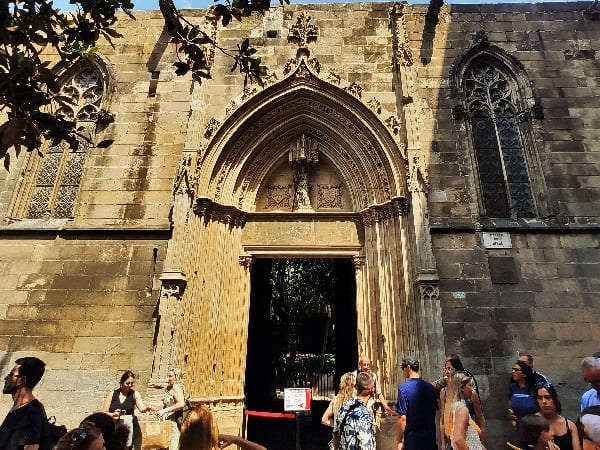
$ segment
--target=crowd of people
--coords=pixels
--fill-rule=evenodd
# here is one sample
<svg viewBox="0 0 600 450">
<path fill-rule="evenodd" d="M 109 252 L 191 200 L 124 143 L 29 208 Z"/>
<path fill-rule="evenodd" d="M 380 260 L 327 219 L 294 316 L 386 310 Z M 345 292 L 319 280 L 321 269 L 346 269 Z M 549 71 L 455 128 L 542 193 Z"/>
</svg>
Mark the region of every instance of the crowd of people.
<svg viewBox="0 0 600 450">
<path fill-rule="evenodd" d="M 442 378 L 428 383 L 421 378 L 419 361 L 413 357 L 406 357 L 400 366 L 406 382 L 399 386 L 396 412 L 391 409 L 382 393 L 368 356 L 361 356 L 358 370 L 341 376 L 339 392 L 331 401 L 322 418 L 322 423 L 333 428 L 330 448 L 348 450 L 375 450 L 375 425 L 374 412 L 379 403 L 386 415 L 397 415 L 396 450 L 438 450 L 438 442 L 443 450 L 485 450 L 486 424 L 475 378 L 463 365 L 457 354 L 447 355 Z M 141 431 L 134 411 L 150 412 L 170 423 L 171 435 L 170 450 L 215 450 L 235 445 L 244 450 L 266 450 L 263 446 L 246 440 L 239 436 L 219 433 L 216 422 L 210 410 L 204 406 L 187 407 L 179 369 L 169 369 L 162 409 L 157 409 L 145 404 L 139 392 L 134 390 L 135 374 L 128 370 L 121 375 L 119 388 L 108 394 L 101 411 L 84 418 L 78 427 L 67 432 L 56 442 L 48 442 L 48 420 L 43 406 L 32 391 L 45 373 L 45 363 L 36 357 L 17 358 L 14 366 L 6 376 L 2 393 L 12 395 L 13 406 L 0 426 L 0 450 L 103 450 L 140 449 Z M 532 355 L 521 353 L 513 365 L 508 391 L 508 418 L 520 437 L 520 442 L 506 442 L 509 448 L 517 450 L 600 450 L 600 352 L 584 359 L 581 364 L 582 375 L 591 386 L 581 397 L 581 413 L 576 422 L 563 417 L 561 403 L 555 388 L 542 373 L 534 371 Z M 439 427 L 436 426 L 436 413 L 439 407 Z"/>
<path fill-rule="evenodd" d="M 429 383 L 421 379 L 419 361 L 411 356 L 402 361 L 401 368 L 406 381 L 399 387 L 396 413 L 385 408 L 386 414 L 397 414 L 396 444 L 397 450 L 472 450 L 486 450 L 486 423 L 475 377 L 465 369 L 457 354 L 451 354 L 446 357 L 442 378 Z M 600 450 L 600 352 L 584 359 L 581 365 L 582 374 L 591 387 L 581 398 L 581 413 L 576 423 L 562 416 L 562 408 L 556 389 L 543 374 L 535 371 L 533 355 L 522 352 L 514 363 L 508 389 L 508 418 L 518 439 L 515 443 L 507 442 L 507 447 L 516 450 Z M 330 448 L 348 450 L 375 448 L 375 406 L 380 397 L 376 375 L 370 371 L 370 360 L 363 355 L 359 362 L 360 371 L 346 373 L 341 378 L 339 393 L 331 401 L 322 418 L 322 424 L 333 427 Z M 439 407 L 439 427 L 436 428 L 436 413 Z"/>
<path fill-rule="evenodd" d="M 180 371 L 176 368 L 168 371 L 168 381 L 163 400 L 163 408 L 157 410 L 145 404 L 139 392 L 134 390 L 135 374 L 128 370 L 121 375 L 119 388 L 108 394 L 101 411 L 85 417 L 78 427 L 65 433 L 57 442 L 53 442 L 47 431 L 49 422 L 42 403 L 33 395 L 33 390 L 45 372 L 45 363 L 37 357 L 24 357 L 16 360 L 13 368 L 6 376 L 2 393 L 12 395 L 13 405 L 0 427 L 0 450 L 104 450 L 124 450 L 141 449 L 142 432 L 134 410 L 153 413 L 162 419 L 170 421 L 171 437 L 170 450 L 218 450 L 234 445 L 243 450 L 267 450 L 263 446 L 246 440 L 238 436 L 220 433 L 210 410 L 202 405 L 190 407 L 184 416 L 185 401 L 183 387 L 179 382 Z"/>
</svg>

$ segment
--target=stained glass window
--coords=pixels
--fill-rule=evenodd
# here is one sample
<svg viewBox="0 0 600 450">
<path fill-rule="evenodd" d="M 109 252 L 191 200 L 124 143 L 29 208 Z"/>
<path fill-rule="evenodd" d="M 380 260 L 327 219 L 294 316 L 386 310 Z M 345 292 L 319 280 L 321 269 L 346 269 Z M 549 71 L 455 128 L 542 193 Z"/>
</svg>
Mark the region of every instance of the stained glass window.
<svg viewBox="0 0 600 450">
<path fill-rule="evenodd" d="M 41 162 L 27 212 L 27 218 L 69 218 L 73 216 L 73 211 L 82 176 L 86 153 L 96 128 L 96 121 L 103 93 L 103 84 L 100 75 L 91 68 L 87 68 L 78 72 L 64 84 L 61 90 L 61 95 L 69 97 L 71 101 L 70 106 L 63 106 L 55 113 L 70 120 L 75 120 L 77 124 L 77 130 L 80 136 L 78 149 L 74 150 L 63 142 L 55 146 L 49 146 Z"/>
<path fill-rule="evenodd" d="M 528 218 L 536 215 L 521 138 L 516 118 L 517 111 L 515 93 L 509 78 L 494 65 L 487 61 L 478 60 L 466 71 L 463 86 L 467 99 L 467 109 L 471 118 L 473 140 L 485 215 L 489 217 L 519 217 Z"/>
</svg>

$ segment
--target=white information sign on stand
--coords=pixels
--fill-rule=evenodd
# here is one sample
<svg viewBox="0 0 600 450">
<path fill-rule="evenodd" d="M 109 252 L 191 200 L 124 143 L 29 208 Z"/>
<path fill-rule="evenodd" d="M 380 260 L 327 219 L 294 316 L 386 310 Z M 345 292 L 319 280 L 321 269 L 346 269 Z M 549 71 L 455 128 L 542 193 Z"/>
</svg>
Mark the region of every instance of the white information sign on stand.
<svg viewBox="0 0 600 450">
<path fill-rule="evenodd" d="M 503 249 L 508 249 L 512 248 L 512 244 L 510 234 L 507 232 L 483 232 L 483 239 L 484 247 L 488 249 L 494 249 L 492 248 Z"/>
<path fill-rule="evenodd" d="M 311 405 L 311 388 L 284 388 L 284 411 L 310 411 Z"/>
</svg>

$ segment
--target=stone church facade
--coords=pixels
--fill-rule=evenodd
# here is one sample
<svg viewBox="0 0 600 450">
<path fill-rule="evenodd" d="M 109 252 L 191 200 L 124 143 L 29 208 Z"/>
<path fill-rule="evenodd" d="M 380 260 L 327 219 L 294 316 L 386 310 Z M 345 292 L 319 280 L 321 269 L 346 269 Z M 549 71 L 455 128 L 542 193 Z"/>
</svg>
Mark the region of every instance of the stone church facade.
<svg viewBox="0 0 600 450">
<path fill-rule="evenodd" d="M 103 395 L 116 387 L 120 372 L 131 368 L 139 374 L 138 389 L 164 382 L 169 367 L 181 366 L 190 398 L 212 404 L 225 430 L 238 431 L 242 415 L 252 264 L 259 257 L 327 257 L 351 259 L 355 268 L 358 353 L 371 355 L 387 398 L 395 400 L 403 355 L 417 354 L 427 380 L 439 377 L 445 353 L 456 352 L 479 382 L 492 441 L 504 437 L 507 381 L 518 350 L 535 354 L 535 366 L 557 385 L 568 415 L 576 415 L 578 398 L 586 387 L 579 374 L 579 360 L 600 349 L 600 222 L 600 88 L 598 11 L 586 3 L 515 5 L 430 6 L 382 3 L 277 6 L 267 13 L 221 29 L 204 10 L 185 11 L 185 16 L 230 49 L 247 35 L 269 69 L 264 87 L 244 83 L 243 77 L 230 71 L 231 60 L 217 51 L 209 54 L 213 78 L 199 84 L 173 74 L 175 52 L 159 12 L 136 12 L 137 21 L 123 15 L 116 26 L 125 38 L 101 43 L 98 59 L 88 65 L 57 68 L 63 76 L 64 93 L 74 99 L 73 107 L 58 112 L 77 119 L 79 131 L 92 139 L 73 153 L 59 146 L 19 158 L 9 172 L 0 172 L 0 333 L 5 371 L 19 355 L 36 354 L 47 362 L 49 370 L 38 390 L 48 409 L 68 424 L 101 406 Z"/>
</svg>

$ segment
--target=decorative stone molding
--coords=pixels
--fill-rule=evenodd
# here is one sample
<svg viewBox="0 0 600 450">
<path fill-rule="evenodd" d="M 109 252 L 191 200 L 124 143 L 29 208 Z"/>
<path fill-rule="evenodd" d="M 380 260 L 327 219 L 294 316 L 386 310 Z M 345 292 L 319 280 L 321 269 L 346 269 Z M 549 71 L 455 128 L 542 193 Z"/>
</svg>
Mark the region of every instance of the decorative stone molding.
<svg viewBox="0 0 600 450">
<path fill-rule="evenodd" d="M 321 67 L 320 63 L 317 58 L 312 58 L 307 61 L 308 66 L 316 73 L 319 74 L 321 69 Z"/>
<path fill-rule="evenodd" d="M 191 169 L 191 164 L 192 158 L 189 156 L 184 156 L 181 161 L 176 174 L 173 191 L 173 195 L 182 194 L 187 194 L 193 196 L 194 192 L 195 176 Z"/>
<path fill-rule="evenodd" d="M 237 110 L 239 106 L 238 105 L 234 100 L 231 100 L 229 104 L 226 108 L 225 111 L 225 115 L 228 116 L 232 113 Z"/>
<path fill-rule="evenodd" d="M 298 61 L 294 58 L 290 58 L 285 64 L 283 70 L 283 74 L 286 75 L 288 74 L 296 68 L 298 64 Z"/>
<path fill-rule="evenodd" d="M 258 91 L 256 87 L 245 86 L 242 92 L 241 101 L 245 101 L 255 95 Z"/>
<path fill-rule="evenodd" d="M 275 83 L 279 80 L 276 73 L 274 72 L 270 72 L 272 73 L 269 73 L 263 77 L 263 82 L 265 87 L 271 85 Z"/>
<path fill-rule="evenodd" d="M 409 208 L 408 200 L 403 197 L 397 197 L 385 203 L 371 206 L 359 212 L 362 221 L 365 226 L 371 226 L 377 223 L 385 221 L 398 216 L 405 216 L 408 214 Z"/>
<path fill-rule="evenodd" d="M 323 133 L 319 130 L 308 125 L 305 132 L 318 137 L 321 142 L 329 148 L 335 150 L 340 156 L 344 160 L 349 162 L 349 177 L 358 181 L 359 187 L 357 200 L 364 205 L 368 205 L 368 196 L 367 189 L 363 182 L 359 167 L 353 162 L 353 158 L 348 149 L 335 142 L 330 135 Z M 238 207 L 242 208 L 245 196 L 253 182 L 252 179 L 266 159 L 270 157 L 272 147 L 280 145 L 279 142 L 275 142 L 270 146 L 265 146 L 264 150 L 257 154 L 248 170 L 242 183 L 238 200 Z M 388 186 L 389 186 L 389 181 L 382 162 L 378 155 L 374 152 L 370 152 L 371 157 L 374 159 L 378 180 L 380 180 L 386 199 L 390 198 Z M 370 144 L 365 140 L 358 129 L 349 123 L 344 123 L 367 148 L 371 148 Z M 325 113 L 332 117 L 339 118 L 340 121 L 345 121 L 345 118 L 332 108 L 328 106 L 319 106 Z M 296 99 L 291 106 L 300 105 L 307 107 L 313 106 L 314 101 L 310 99 Z M 237 142 L 233 150 L 237 153 L 238 149 L 243 149 L 243 142 Z M 257 121 L 259 126 L 261 121 L 265 120 L 269 120 L 270 114 L 266 114 Z M 401 150 L 403 149 L 402 144 L 398 144 Z M 250 134 L 246 134 L 241 138 L 243 139 Z M 288 139 L 293 140 L 292 135 Z M 222 175 L 224 180 L 225 174 Z"/>
<path fill-rule="evenodd" d="M 410 192 L 428 192 L 429 184 L 427 165 L 423 152 L 419 150 L 412 150 L 409 152 L 410 156 L 406 160 L 408 164 L 407 171 L 408 169 L 407 186 Z"/>
<path fill-rule="evenodd" d="M 292 202 L 292 185 L 286 185 L 267 186 L 267 208 L 280 209 L 287 209 L 292 207 L 291 200 Z"/>
<path fill-rule="evenodd" d="M 219 127 L 222 124 L 214 118 L 211 118 L 207 123 L 205 127 L 204 137 L 208 139 L 208 138 L 213 137 L 212 136 Z"/>
<path fill-rule="evenodd" d="M 105 126 L 115 121 L 115 117 L 113 113 L 110 112 L 105 109 L 100 109 L 97 114 L 96 123 L 100 125 Z"/>
<path fill-rule="evenodd" d="M 308 43 L 315 42 L 317 39 L 319 34 L 319 30 L 317 26 L 310 23 L 311 17 L 304 12 L 302 12 L 297 18 L 296 24 L 291 27 L 288 37 L 288 42 L 295 42 L 301 48 L 307 47 Z"/>
<path fill-rule="evenodd" d="M 397 117 L 392 115 L 388 117 L 385 121 L 385 123 L 395 137 L 399 137 L 401 130 L 401 124 L 398 120 Z"/>
<path fill-rule="evenodd" d="M 332 84 L 339 86 L 341 82 L 341 76 L 336 73 L 332 70 L 328 72 L 327 81 L 331 83 Z"/>
<path fill-rule="evenodd" d="M 474 46 L 489 46 L 490 42 L 489 37 L 486 31 L 482 29 L 477 32 L 473 35 L 472 41 Z"/>
<path fill-rule="evenodd" d="M 194 213 L 199 217 L 203 217 L 207 220 L 212 220 L 238 227 L 242 227 L 245 225 L 247 218 L 247 214 L 235 207 L 230 205 L 222 205 L 211 200 L 211 199 L 204 197 L 199 197 L 196 202 L 193 208 Z"/>
<path fill-rule="evenodd" d="M 422 300 L 429 302 L 432 301 L 437 301 L 439 297 L 439 287 L 437 283 L 419 283 L 419 294 Z"/>
<path fill-rule="evenodd" d="M 206 20 L 211 26 L 210 38 L 212 42 L 217 42 L 217 34 L 219 23 L 219 17 L 215 14 L 214 7 L 210 7 L 208 13 L 206 16 Z M 208 46 L 208 51 L 206 52 L 207 58 L 206 64 L 207 64 L 209 70 L 211 69 L 214 63 L 216 47 L 217 46 L 211 45 Z"/>
<path fill-rule="evenodd" d="M 380 101 L 375 98 L 373 98 L 367 102 L 367 107 L 368 105 L 370 109 L 377 114 L 381 114 L 381 105 Z"/>
<path fill-rule="evenodd" d="M 348 86 L 347 86 L 344 90 L 355 97 L 359 99 L 361 99 L 362 95 L 362 91 L 363 89 L 361 86 L 354 82 L 353 82 Z"/>
<path fill-rule="evenodd" d="M 411 49 L 408 44 L 408 40 L 404 14 L 404 9 L 407 4 L 406 2 L 397 2 L 389 9 L 392 32 L 392 67 L 396 72 L 400 66 L 408 67 L 414 65 L 414 60 Z"/>
<path fill-rule="evenodd" d="M 172 364 L 177 353 L 176 336 L 175 332 L 179 305 L 187 285 L 187 280 L 185 275 L 180 269 L 167 269 L 160 275 L 161 286 L 159 304 L 158 302 L 159 327 L 157 331 L 152 374 L 152 380 L 159 381 L 166 379 L 168 369 Z"/>
</svg>

